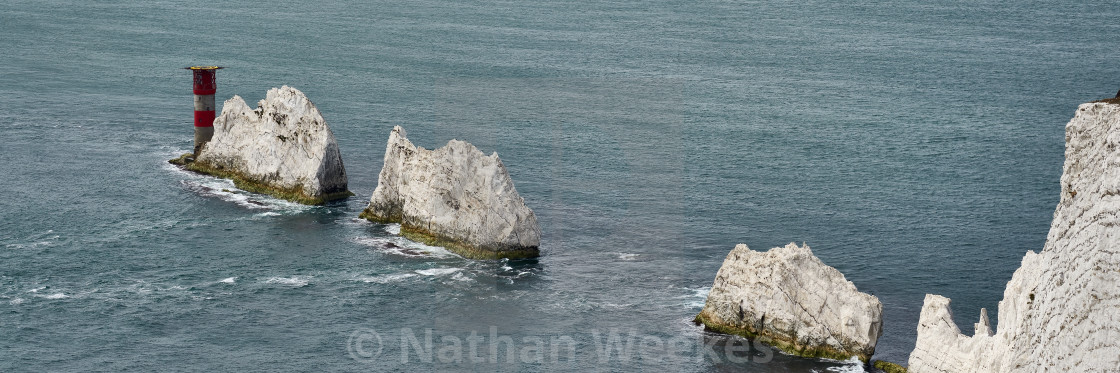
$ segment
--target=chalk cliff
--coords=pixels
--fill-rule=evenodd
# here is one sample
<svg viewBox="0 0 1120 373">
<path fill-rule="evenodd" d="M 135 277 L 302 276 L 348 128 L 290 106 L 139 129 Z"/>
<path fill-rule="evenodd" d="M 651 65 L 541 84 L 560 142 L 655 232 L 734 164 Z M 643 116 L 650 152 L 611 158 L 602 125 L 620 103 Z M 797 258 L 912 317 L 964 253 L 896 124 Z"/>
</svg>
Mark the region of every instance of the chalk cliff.
<svg viewBox="0 0 1120 373">
<path fill-rule="evenodd" d="M 188 169 L 234 180 L 238 187 L 249 191 L 263 193 L 306 204 L 320 204 L 352 195 L 347 188 L 347 177 L 335 137 L 317 108 L 303 93 L 294 88 L 285 86 L 269 90 L 256 109 L 251 109 L 240 96 L 235 96 L 225 102 L 221 114 L 214 120 L 214 138 L 203 146 L 192 162 L 185 162 Z"/>
<path fill-rule="evenodd" d="M 845 360 L 854 356 L 866 362 L 873 355 L 877 341 L 882 332 L 882 305 L 877 297 L 861 292 L 837 270 L 821 262 L 807 246 L 799 247 L 792 243 L 784 247 L 773 248 L 766 252 L 753 251 L 743 244 L 739 244 L 729 253 L 717 274 L 703 309 L 696 319 L 710 330 L 723 333 L 743 335 L 777 347 L 789 353 L 809 357 L 824 357 Z"/>
<path fill-rule="evenodd" d="M 920 317 L 916 346 L 909 359 L 909 371 L 913 373 L 940 372 L 1114 372 L 1120 369 L 1120 223 L 1120 105 L 1098 102 L 1080 105 L 1075 116 L 1066 126 L 1066 148 L 1060 199 L 1042 252 L 1028 252 L 1008 283 L 999 306 L 996 332 L 990 334 L 986 312 L 982 312 L 973 337 L 963 335 L 953 321 L 949 298 L 927 294 Z"/>
<path fill-rule="evenodd" d="M 463 256 L 473 258 L 511 258 L 534 257 L 539 255 L 540 231 L 535 215 L 526 205 L 517 192 L 506 168 L 496 153 L 487 156 L 468 142 L 452 140 L 444 147 L 432 150 L 417 147 L 408 140 L 405 130 L 398 126 L 391 131 L 384 156 L 384 165 L 379 175 L 378 185 L 361 216 L 375 222 L 401 222 L 401 234 L 408 238 L 434 245 L 443 246 Z"/>
</svg>

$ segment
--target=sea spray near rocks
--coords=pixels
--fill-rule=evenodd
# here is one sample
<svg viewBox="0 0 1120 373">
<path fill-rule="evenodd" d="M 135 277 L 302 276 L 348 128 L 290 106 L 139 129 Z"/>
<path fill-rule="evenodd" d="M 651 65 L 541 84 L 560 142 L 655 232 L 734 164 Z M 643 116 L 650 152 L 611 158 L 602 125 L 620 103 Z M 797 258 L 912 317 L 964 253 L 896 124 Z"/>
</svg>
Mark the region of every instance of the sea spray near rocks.
<svg viewBox="0 0 1120 373">
<path fill-rule="evenodd" d="M 232 179 L 239 188 L 306 204 L 320 204 L 352 195 L 347 188 L 348 180 L 335 137 L 316 106 L 300 91 L 290 86 L 270 89 L 255 109 L 251 109 L 240 96 L 235 96 L 225 102 L 221 114 L 214 122 L 214 135 L 193 158 L 186 155 L 172 162 L 184 165 L 189 170 Z"/>
<path fill-rule="evenodd" d="M 1060 197 L 1046 242 L 1041 252 L 1028 251 L 1006 287 L 1003 300 L 999 303 L 997 331 L 990 333 L 986 312 L 982 311 L 974 336 L 964 336 L 953 320 L 949 298 L 927 293 L 920 316 L 916 345 L 909 359 L 909 371 L 913 373 L 936 372 L 1019 372 L 1064 371 L 1092 372 L 1115 371 L 1120 365 L 1120 246 L 1120 144 L 1120 105 L 1097 102 L 1080 105 L 1075 116 L 1066 126 L 1066 147 Z"/>
<path fill-rule="evenodd" d="M 384 156 L 384 165 L 379 175 L 377 187 L 361 216 L 372 221 L 386 223 L 401 223 L 400 233 L 406 237 L 432 245 L 443 246 L 463 256 L 473 258 L 511 258 L 534 257 L 539 255 L 540 231 L 535 215 L 516 191 L 508 172 L 496 153 L 487 156 L 466 141 L 451 140 L 446 146 L 433 150 L 417 147 L 410 142 L 404 129 L 398 126 L 391 131 Z"/>
<path fill-rule="evenodd" d="M 795 355 L 845 360 L 855 356 L 866 363 L 874 353 L 877 341 L 882 332 L 882 305 L 877 297 L 861 292 L 836 269 L 826 265 L 816 258 L 808 246 L 798 246 L 792 243 L 784 247 L 773 248 L 766 252 L 753 251 L 744 244 L 739 244 L 729 253 L 717 274 L 703 310 L 695 319 L 709 330 L 755 338 Z"/>
</svg>

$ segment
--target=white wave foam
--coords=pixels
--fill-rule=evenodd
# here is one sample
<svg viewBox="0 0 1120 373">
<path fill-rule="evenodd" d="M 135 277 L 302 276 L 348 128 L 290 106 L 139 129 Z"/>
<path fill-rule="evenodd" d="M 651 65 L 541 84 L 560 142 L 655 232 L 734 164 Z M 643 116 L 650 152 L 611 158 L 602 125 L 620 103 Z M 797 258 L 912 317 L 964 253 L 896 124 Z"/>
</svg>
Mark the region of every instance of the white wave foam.
<svg viewBox="0 0 1120 373">
<path fill-rule="evenodd" d="M 251 209 L 262 209 L 298 212 L 306 210 L 312 207 L 280 199 L 265 195 L 248 192 L 237 188 L 231 180 L 190 172 L 169 163 L 165 163 L 163 168 L 184 177 L 180 182 L 186 189 L 206 197 L 215 197 L 225 201 L 232 202 L 240 206 Z M 257 217 L 276 216 L 266 213 L 254 215 Z"/>
<path fill-rule="evenodd" d="M 61 293 L 55 293 L 44 296 L 42 298 L 54 300 L 61 299 L 69 298 L 70 297 L 65 294 L 60 292 Z"/>
<path fill-rule="evenodd" d="M 400 274 L 393 274 L 374 276 L 359 276 L 356 280 L 368 283 L 377 283 L 384 284 L 394 282 L 398 282 L 408 278 L 416 276 L 416 274 L 412 273 L 404 273 Z"/>
<path fill-rule="evenodd" d="M 38 291 L 46 289 L 48 287 L 42 286 L 44 287 L 40 287 L 28 290 L 27 292 L 32 293 L 37 293 Z"/>
<path fill-rule="evenodd" d="M 393 235 L 400 235 L 400 231 L 401 227 L 400 224 L 394 223 L 390 223 L 385 226 L 384 229 L 387 233 L 389 233 Z"/>
<path fill-rule="evenodd" d="M 679 297 L 682 298 L 686 298 L 684 305 L 691 308 L 703 308 L 705 304 L 707 299 L 707 295 L 708 295 L 712 287 L 702 287 L 689 290 L 693 293 Z"/>
<path fill-rule="evenodd" d="M 142 280 L 137 280 L 136 283 L 130 285 L 124 290 L 138 294 L 143 295 L 151 294 L 153 292 L 152 288 L 153 286 L 147 282 Z"/>
<path fill-rule="evenodd" d="M 429 276 L 437 276 L 449 274 L 457 272 L 461 270 L 461 268 L 432 268 L 434 269 L 418 270 L 414 271 L 420 275 Z"/>
<path fill-rule="evenodd" d="M 825 368 L 823 372 L 819 370 L 813 369 L 812 372 L 817 373 L 829 372 L 836 373 L 864 373 L 868 372 L 864 368 L 864 364 L 857 357 L 851 357 L 849 360 L 843 361 L 828 359 L 821 359 L 827 361 L 846 365 Z"/>
<path fill-rule="evenodd" d="M 18 243 L 12 244 L 6 244 L 4 248 L 15 249 L 32 249 L 50 246 L 54 243 L 50 241 L 37 241 L 39 242 L 34 242 L 22 244 Z M 58 235 L 52 238 L 58 238 Z"/>
<path fill-rule="evenodd" d="M 238 277 L 229 277 L 219 281 L 219 283 L 234 284 L 237 278 Z"/>
<path fill-rule="evenodd" d="M 32 234 L 23 239 L 14 238 L 18 242 L 4 244 L 4 248 L 15 249 L 32 249 L 51 246 L 62 237 L 54 233 L 53 229 L 46 231 Z M 3 240 L 13 239 L 14 237 L 4 235 Z"/>
<path fill-rule="evenodd" d="M 160 164 L 165 168 L 170 167 L 178 168 L 175 166 L 166 161 L 166 160 L 179 158 L 183 154 L 192 152 L 192 150 L 179 148 L 169 145 L 164 145 L 159 147 L 163 151 L 159 152 L 155 152 L 156 158 L 160 160 Z"/>
<path fill-rule="evenodd" d="M 369 226 L 375 224 L 370 221 L 363 218 L 353 217 L 347 217 L 336 220 L 339 224 L 351 226 Z"/>
<path fill-rule="evenodd" d="M 458 281 L 470 281 L 470 278 L 466 276 L 461 272 L 456 272 L 452 277 L 453 280 Z"/>
<path fill-rule="evenodd" d="M 276 284 L 289 286 L 296 287 L 302 287 L 308 285 L 310 277 L 308 276 L 294 276 L 290 277 L 271 277 L 264 281 L 268 284 Z"/>
<path fill-rule="evenodd" d="M 431 246 L 411 241 L 398 236 L 396 237 L 356 237 L 351 240 L 353 241 L 380 251 L 396 255 L 415 257 L 424 257 L 447 258 L 457 257 L 457 255 L 448 251 L 444 247 Z"/>
<path fill-rule="evenodd" d="M 621 260 L 632 261 L 638 259 L 639 255 L 641 254 L 629 253 L 620 253 L 622 252 L 618 253 L 618 258 Z"/>
<path fill-rule="evenodd" d="M 10 306 L 11 305 L 16 305 L 24 303 L 24 299 L 20 298 L 14 298 L 9 301 Z"/>
</svg>

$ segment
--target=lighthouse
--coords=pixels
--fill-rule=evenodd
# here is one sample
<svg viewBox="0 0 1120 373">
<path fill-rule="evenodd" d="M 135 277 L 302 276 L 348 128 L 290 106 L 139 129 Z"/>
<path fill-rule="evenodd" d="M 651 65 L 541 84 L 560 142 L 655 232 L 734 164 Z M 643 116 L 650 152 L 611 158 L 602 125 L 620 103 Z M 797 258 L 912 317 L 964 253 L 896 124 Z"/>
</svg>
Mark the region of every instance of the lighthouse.
<svg viewBox="0 0 1120 373">
<path fill-rule="evenodd" d="M 194 153 L 196 157 L 202 146 L 212 138 L 214 132 L 213 125 L 215 116 L 216 70 L 223 68 L 218 66 L 194 66 L 185 68 L 192 71 L 193 75 L 194 119 Z"/>
</svg>

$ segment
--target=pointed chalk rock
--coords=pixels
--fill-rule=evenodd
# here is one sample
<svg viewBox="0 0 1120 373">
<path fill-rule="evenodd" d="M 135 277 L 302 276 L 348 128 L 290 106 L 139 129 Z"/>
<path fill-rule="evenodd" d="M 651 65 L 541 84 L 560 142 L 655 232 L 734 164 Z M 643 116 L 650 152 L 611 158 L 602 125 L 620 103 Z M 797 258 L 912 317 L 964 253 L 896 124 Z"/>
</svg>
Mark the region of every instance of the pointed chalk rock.
<svg viewBox="0 0 1120 373">
<path fill-rule="evenodd" d="M 250 109 L 241 97 L 235 96 L 225 102 L 220 116 L 215 119 L 213 139 L 203 146 L 195 161 L 186 166 L 191 170 L 233 179 L 241 189 L 263 193 L 307 204 L 320 204 L 352 195 L 347 188 L 347 177 L 335 137 L 318 110 L 304 94 L 294 88 L 284 86 L 269 90 L 256 109 Z"/>
<path fill-rule="evenodd" d="M 463 256 L 474 258 L 511 258 L 534 257 L 539 255 L 540 231 L 535 215 L 526 205 L 517 192 L 507 170 L 496 153 L 487 156 L 466 141 L 451 140 L 446 146 L 433 150 L 418 148 L 409 141 L 403 128 L 396 126 L 390 134 L 377 187 L 361 216 L 375 222 L 401 222 L 401 234 L 411 239 L 445 247 Z"/>
<path fill-rule="evenodd" d="M 751 251 L 745 244 L 739 244 L 727 256 L 715 279 L 704 308 L 696 318 L 710 330 L 754 338 L 796 355 L 846 360 L 854 356 L 866 362 L 873 355 L 877 341 L 882 332 L 882 305 L 877 297 L 861 292 L 836 269 L 824 264 L 813 254 L 808 246 L 799 247 L 792 243 L 766 252 Z"/>
<path fill-rule="evenodd" d="M 989 336 L 993 334 L 990 327 L 990 323 L 986 308 L 981 308 L 981 312 L 980 319 L 978 323 L 974 324 L 974 336 L 980 335 Z"/>
<path fill-rule="evenodd" d="M 909 359 L 909 372 L 1112 372 L 1120 368 L 1120 105 L 1097 102 L 1081 104 L 1075 116 L 1066 126 L 1066 157 L 1061 178 L 1061 195 L 1044 248 L 1040 253 L 1028 252 L 1006 287 L 1003 300 L 999 304 L 997 329 L 994 334 L 977 333 L 972 338 L 962 335 L 952 320 L 948 298 L 927 294 L 921 313 L 915 348 Z"/>
</svg>

